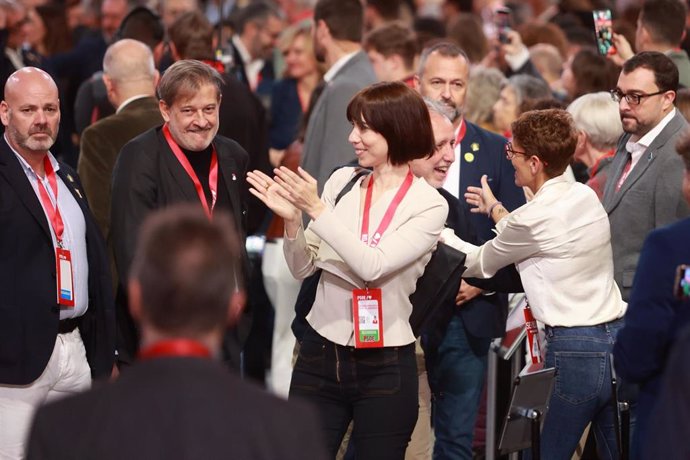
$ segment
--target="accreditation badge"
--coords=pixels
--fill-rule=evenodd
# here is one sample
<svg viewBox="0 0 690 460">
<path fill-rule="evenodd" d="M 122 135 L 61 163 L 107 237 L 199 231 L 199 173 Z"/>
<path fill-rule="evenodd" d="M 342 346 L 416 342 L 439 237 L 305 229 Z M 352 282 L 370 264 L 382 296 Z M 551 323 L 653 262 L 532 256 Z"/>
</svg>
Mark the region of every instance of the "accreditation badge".
<svg viewBox="0 0 690 460">
<path fill-rule="evenodd" d="M 353 316 L 355 348 L 372 348 L 383 347 L 382 300 L 382 294 L 381 289 L 376 288 L 372 289 L 353 289 Z"/>
<path fill-rule="evenodd" d="M 58 304 L 65 307 L 75 307 L 74 294 L 73 273 L 71 255 L 70 251 L 66 249 L 58 247 L 56 250 L 56 260 L 57 265 L 56 269 L 57 285 L 57 292 Z"/>
</svg>

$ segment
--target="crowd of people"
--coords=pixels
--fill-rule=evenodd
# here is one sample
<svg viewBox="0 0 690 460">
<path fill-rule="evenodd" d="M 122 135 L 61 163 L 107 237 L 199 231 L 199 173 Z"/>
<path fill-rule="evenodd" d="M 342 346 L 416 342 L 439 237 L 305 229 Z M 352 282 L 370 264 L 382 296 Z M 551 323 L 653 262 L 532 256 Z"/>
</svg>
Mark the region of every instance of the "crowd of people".
<svg viewBox="0 0 690 460">
<path fill-rule="evenodd" d="M 557 370 L 541 435 L 540 456 L 546 459 L 595 458 L 688 458 L 688 323 L 687 268 L 690 264 L 690 63 L 686 0 L 637 0 L 618 5 L 592 0 L 580 2 L 414 0 L 0 0 L 0 122 L 0 287 L 0 458 L 205 458 L 472 459 L 486 449 L 486 380 L 491 341 L 505 334 L 510 294 L 523 292 L 544 334 L 541 361 Z M 432 265 L 440 244 L 465 257 L 463 274 L 418 331 L 409 319 L 417 307 L 411 296 Z M 601 55 L 591 11 L 612 8 L 611 48 Z M 618 397 L 631 406 L 630 446 L 621 445 Z M 588 426 L 592 443 L 581 452 Z M 522 459 L 540 455 L 525 448 Z"/>
</svg>

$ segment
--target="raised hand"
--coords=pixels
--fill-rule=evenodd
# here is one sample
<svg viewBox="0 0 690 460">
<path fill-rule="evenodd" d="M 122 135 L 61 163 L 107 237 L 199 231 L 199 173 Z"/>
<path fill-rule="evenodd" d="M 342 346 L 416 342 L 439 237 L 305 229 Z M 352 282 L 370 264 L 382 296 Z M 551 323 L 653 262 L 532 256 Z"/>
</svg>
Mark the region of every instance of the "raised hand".
<svg viewBox="0 0 690 460">
<path fill-rule="evenodd" d="M 317 180 L 300 167 L 296 173 L 285 167 L 283 166 L 274 170 L 276 175 L 275 180 L 278 185 L 287 193 L 283 196 L 293 205 L 309 215 L 312 219 L 316 219 L 325 208 L 325 206 L 318 196 Z"/>
<path fill-rule="evenodd" d="M 469 210 L 474 213 L 480 213 L 487 214 L 492 205 L 498 201 L 495 197 L 488 183 L 487 175 L 483 175 L 481 178 L 481 187 L 469 186 L 466 193 L 464 194 L 466 201 L 470 206 L 475 206 Z"/>
<path fill-rule="evenodd" d="M 247 173 L 247 181 L 250 185 L 249 191 L 260 200 L 275 213 L 287 222 L 301 222 L 301 211 L 297 208 L 286 198 L 287 192 L 271 178 L 261 171 L 255 170 Z"/>
</svg>

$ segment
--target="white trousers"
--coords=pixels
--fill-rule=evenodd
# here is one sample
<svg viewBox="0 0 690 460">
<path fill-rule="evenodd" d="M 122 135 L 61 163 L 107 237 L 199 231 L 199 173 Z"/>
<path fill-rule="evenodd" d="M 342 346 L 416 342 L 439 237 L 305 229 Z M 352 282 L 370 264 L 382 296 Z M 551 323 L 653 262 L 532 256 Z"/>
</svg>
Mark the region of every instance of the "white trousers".
<svg viewBox="0 0 690 460">
<path fill-rule="evenodd" d="M 295 316 L 294 306 L 300 289 L 301 282 L 294 279 L 287 266 L 283 252 L 283 238 L 265 243 L 262 262 L 262 271 L 265 289 L 274 308 L 274 328 L 272 342 L 271 368 L 267 378 L 267 385 L 270 392 L 287 399 L 292 373 L 292 361 L 295 338 L 290 326 Z"/>
<path fill-rule="evenodd" d="M 38 379 L 27 385 L 0 385 L 0 459 L 5 460 L 23 459 L 27 439 L 35 411 L 42 404 L 59 399 L 65 396 L 87 390 L 91 385 L 91 375 L 90 368 L 86 359 L 85 349 L 78 328 L 69 333 L 57 335 L 53 353 L 44 371 Z"/>
</svg>

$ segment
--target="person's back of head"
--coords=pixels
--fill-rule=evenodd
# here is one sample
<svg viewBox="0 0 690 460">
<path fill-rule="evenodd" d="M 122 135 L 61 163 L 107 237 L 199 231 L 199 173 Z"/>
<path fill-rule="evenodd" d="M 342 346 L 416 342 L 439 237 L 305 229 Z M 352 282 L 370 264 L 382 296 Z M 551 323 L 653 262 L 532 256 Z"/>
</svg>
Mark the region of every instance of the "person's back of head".
<svg viewBox="0 0 690 460">
<path fill-rule="evenodd" d="M 103 63 L 104 75 L 111 80 L 119 84 L 125 84 L 128 82 L 138 82 L 143 80 L 147 80 L 152 83 L 157 74 L 151 49 L 143 43 L 132 39 L 121 39 L 108 47 L 104 56 Z"/>
<path fill-rule="evenodd" d="M 568 41 L 564 32 L 556 24 L 550 23 L 542 24 L 535 22 L 529 22 L 521 26 L 517 29 L 525 46 L 530 47 L 540 43 L 545 43 L 550 44 L 556 47 L 563 58 L 567 55 L 568 47 Z"/>
<path fill-rule="evenodd" d="M 131 39 L 136 40 L 145 44 L 155 51 L 157 46 L 163 42 L 165 32 L 161 17 L 148 8 L 143 6 L 138 6 L 128 13 L 128 14 L 123 20 L 115 36 L 114 40 L 125 39 Z"/>
<path fill-rule="evenodd" d="M 363 25 L 363 8 L 360 0 L 319 0 L 316 5 L 314 11 L 314 22 L 318 24 L 319 21 L 323 21 L 327 26 L 332 38 L 337 41 L 346 41 L 359 43 L 362 39 Z"/>
<path fill-rule="evenodd" d="M 173 23 L 168 32 L 169 39 L 173 49 L 173 54 L 176 59 L 214 60 L 213 45 L 213 27 L 203 13 L 199 11 L 195 11 L 183 14 Z"/>
<path fill-rule="evenodd" d="M 501 71 L 495 68 L 478 66 L 471 69 L 466 98 L 464 115 L 466 120 L 484 127 L 490 128 L 495 131 L 495 127 L 491 126 L 493 110 L 494 105 L 499 98 L 501 88 L 507 80 Z"/>
<path fill-rule="evenodd" d="M 614 148 L 623 132 L 623 128 L 618 115 L 619 108 L 618 103 L 614 102 L 608 92 L 601 91 L 587 94 L 581 96 L 576 99 L 568 106 L 567 111 L 572 115 L 574 123 L 577 129 L 585 132 L 589 140 L 593 147 L 601 151 L 605 151 Z"/>
<path fill-rule="evenodd" d="M 170 337 L 202 338 L 211 334 L 221 335 L 230 320 L 236 319 L 243 305 L 241 261 L 241 247 L 237 233 L 228 214 L 216 211 L 211 221 L 200 207 L 191 205 L 176 205 L 154 213 L 145 221 L 140 233 L 130 275 L 129 288 L 133 317 L 140 322 L 144 342 L 151 333 L 157 338 Z"/>
<path fill-rule="evenodd" d="M 572 97 L 574 99 L 588 93 L 603 91 L 607 91 L 615 87 L 621 69 L 609 59 L 602 55 L 597 51 L 591 48 L 583 48 L 574 56 L 570 66 L 573 78 L 574 87 Z"/>
<path fill-rule="evenodd" d="M 367 51 L 373 50 L 381 54 L 384 58 L 389 58 L 394 55 L 400 56 L 406 69 L 409 73 L 413 72 L 415 60 L 418 52 L 416 35 L 411 29 L 400 22 L 393 22 L 379 27 L 373 30 L 366 35 L 364 39 L 364 49 Z"/>
<path fill-rule="evenodd" d="M 516 103 L 518 107 L 518 114 L 524 111 L 524 106 L 530 104 L 532 101 L 540 99 L 547 99 L 552 96 L 551 91 L 547 83 L 543 80 L 530 75 L 520 74 L 511 76 L 508 80 L 507 83 L 514 91 L 516 98 Z"/>
<path fill-rule="evenodd" d="M 478 63 L 489 53 L 489 43 L 484 32 L 481 20 L 475 15 L 467 13 L 462 13 L 449 25 L 447 38 L 460 46 L 467 55 L 471 63 Z"/>
<path fill-rule="evenodd" d="M 685 30 L 687 7 L 683 0 L 649 0 L 643 3 L 639 18 L 637 36 L 638 51 L 651 50 L 650 46 L 661 46 L 670 48 L 675 48 L 681 43 Z M 645 30 L 639 31 L 640 27 Z"/>
<path fill-rule="evenodd" d="M 560 78 L 563 68 L 563 59 L 560 53 L 556 47 L 550 44 L 540 43 L 529 48 L 530 57 L 534 65 L 547 82 L 552 83 Z"/>
</svg>

